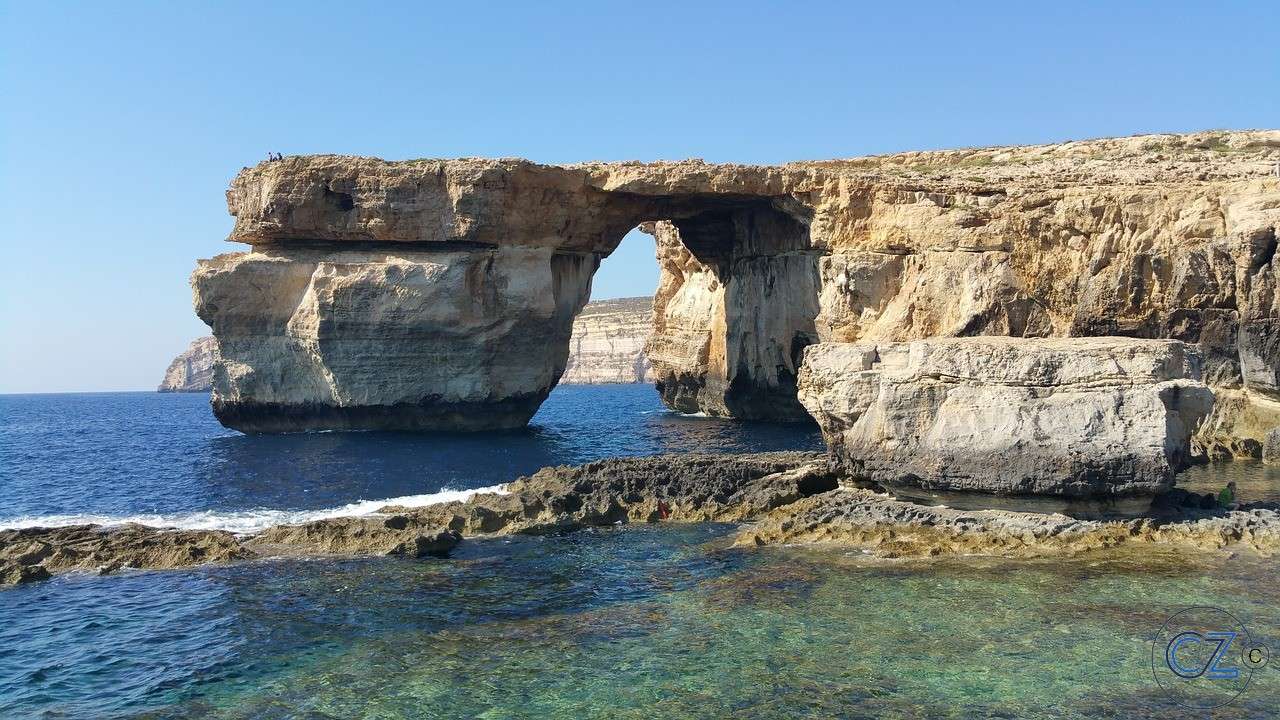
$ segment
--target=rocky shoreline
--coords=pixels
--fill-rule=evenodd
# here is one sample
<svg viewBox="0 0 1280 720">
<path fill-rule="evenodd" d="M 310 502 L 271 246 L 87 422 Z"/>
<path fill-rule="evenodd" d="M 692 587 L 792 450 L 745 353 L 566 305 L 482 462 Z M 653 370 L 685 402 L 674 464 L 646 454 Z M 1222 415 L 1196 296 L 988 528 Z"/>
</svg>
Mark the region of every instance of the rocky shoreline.
<svg viewBox="0 0 1280 720">
<path fill-rule="evenodd" d="M 1201 497 L 1178 490 L 1165 494 L 1146 516 L 1137 519 L 1081 520 L 1058 514 L 993 510 L 968 511 L 904 502 L 873 487 L 857 487 L 822 453 L 783 452 L 733 455 L 672 455 L 602 460 L 579 466 L 548 467 L 506 485 L 504 492 L 476 494 L 466 500 L 413 508 L 387 506 L 372 515 L 336 518 L 273 527 L 252 536 L 225 531 L 160 529 L 138 525 L 35 528 L 0 531 L 0 586 L 39 581 L 64 572 L 112 573 L 122 569 L 168 569 L 287 556 L 379 555 L 419 558 L 444 556 L 465 539 L 506 535 L 568 532 L 586 527 L 658 522 L 742 522 L 734 543 L 739 546 L 824 543 L 854 547 L 881 557 L 933 557 L 976 554 L 1022 557 L 1089 552 L 1129 544 L 1164 544 L 1202 551 L 1227 549 L 1271 556 L 1280 550 L 1280 505 L 1256 503 L 1231 511 L 1201 508 Z"/>
</svg>

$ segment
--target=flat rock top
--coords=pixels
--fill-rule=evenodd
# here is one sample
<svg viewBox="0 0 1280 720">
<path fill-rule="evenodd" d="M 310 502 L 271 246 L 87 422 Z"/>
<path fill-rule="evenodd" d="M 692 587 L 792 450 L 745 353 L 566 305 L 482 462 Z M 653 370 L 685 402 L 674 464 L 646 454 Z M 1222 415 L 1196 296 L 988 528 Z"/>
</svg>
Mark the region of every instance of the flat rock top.
<svg viewBox="0 0 1280 720">
<path fill-rule="evenodd" d="M 769 165 L 709 163 L 702 160 L 591 162 L 558 165 L 542 164 L 519 158 L 478 158 L 390 160 L 358 156 L 334 155 L 290 156 L 279 162 L 263 162 L 240 173 L 245 180 L 311 172 L 340 170 L 374 174 L 427 176 L 450 173 L 482 183 L 508 171 L 545 172 L 549 177 L 562 176 L 603 190 L 653 194 L 681 191 L 740 191 L 756 194 L 785 179 L 793 182 L 801 176 L 839 176 L 872 180 L 904 179 L 949 180 L 959 185 L 1009 181 L 1084 184 L 1115 184 L 1242 179 L 1269 175 L 1280 160 L 1280 129 L 1145 135 L 1075 141 L 1051 144 L 902 152 L 893 154 Z"/>
<path fill-rule="evenodd" d="M 1268 182 L 1280 160 L 1280 130 L 1202 132 L 1185 135 L 1153 135 L 1030 146 L 915 152 L 840 160 L 798 162 L 775 166 L 706 163 L 700 160 L 543 165 L 520 159 L 423 159 L 396 161 L 341 155 L 294 156 L 242 169 L 226 192 L 229 211 L 238 219 L 229 240 L 250 243 L 339 241 L 510 244 L 513 236 L 523 244 L 581 251 L 606 249 L 639 221 L 675 216 L 706 205 L 711 199 L 735 202 L 770 200 L 801 216 L 815 210 L 858 214 L 849 197 L 877 190 L 986 198 L 1079 187 L 1160 185 L 1165 186 L 1252 181 Z"/>
</svg>

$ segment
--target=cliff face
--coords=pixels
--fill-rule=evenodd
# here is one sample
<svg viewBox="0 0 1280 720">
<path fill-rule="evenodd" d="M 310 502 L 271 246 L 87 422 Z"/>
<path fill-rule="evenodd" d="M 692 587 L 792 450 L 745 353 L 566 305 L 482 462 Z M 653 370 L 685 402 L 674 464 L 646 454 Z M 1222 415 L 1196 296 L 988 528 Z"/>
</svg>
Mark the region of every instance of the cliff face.
<svg viewBox="0 0 1280 720">
<path fill-rule="evenodd" d="M 949 492 L 1052 496 L 1067 501 L 1102 499 L 1109 503 L 1162 493 L 1173 486 L 1175 474 L 1190 462 L 1190 438 L 1215 401 L 1202 381 L 1202 358 L 1179 341 L 1107 337 L 1034 339 L 1001 337 L 933 338 L 903 343 L 821 343 L 806 349 L 799 381 L 799 398 L 818 422 L 834 458 L 854 479 L 873 482 L 902 495 L 920 495 L 946 501 Z"/>
<path fill-rule="evenodd" d="M 171 362 L 158 389 L 161 392 L 208 392 L 212 384 L 213 367 L 216 361 L 217 343 L 213 337 L 207 336 L 192 341 L 188 348 Z"/>
<path fill-rule="evenodd" d="M 243 170 L 227 193 L 236 224 L 230 240 L 251 244 L 254 251 L 203 261 L 192 276 L 197 310 L 220 340 L 224 354 L 214 373 L 214 409 L 225 423 L 248 431 L 340 427 L 507 427 L 522 424 L 565 370 L 571 320 L 586 299 L 591 273 L 628 230 L 642 223 L 658 237 L 661 278 L 648 354 L 663 398 L 675 408 L 742 417 L 786 419 L 804 416 L 794 392 L 803 347 L 818 341 L 899 341 L 954 336 L 1062 337 L 1104 335 L 1178 339 L 1199 346 L 1207 382 L 1248 410 L 1212 419 L 1224 436 L 1258 436 L 1280 421 L 1280 266 L 1276 251 L 1280 211 L 1280 131 L 1148 136 L 1031 147 L 935 152 L 764 167 L 679 162 L 544 166 L 517 160 L 387 161 L 331 156 L 292 158 Z"/>
<path fill-rule="evenodd" d="M 560 384 L 641 383 L 652 382 L 651 366 L 644 354 L 644 346 L 652 330 L 652 297 L 635 297 L 589 302 L 573 321 L 566 367 Z M 189 347 L 171 363 L 159 388 L 160 392 L 210 392 L 212 385 L 213 368 L 218 347 L 215 337 L 207 336 L 193 341 Z"/>
<path fill-rule="evenodd" d="M 561 384 L 643 383 L 652 381 L 651 365 L 644 353 L 645 344 L 652 330 L 652 297 L 635 297 L 589 302 L 573 321 L 566 368 L 560 380 Z"/>
</svg>

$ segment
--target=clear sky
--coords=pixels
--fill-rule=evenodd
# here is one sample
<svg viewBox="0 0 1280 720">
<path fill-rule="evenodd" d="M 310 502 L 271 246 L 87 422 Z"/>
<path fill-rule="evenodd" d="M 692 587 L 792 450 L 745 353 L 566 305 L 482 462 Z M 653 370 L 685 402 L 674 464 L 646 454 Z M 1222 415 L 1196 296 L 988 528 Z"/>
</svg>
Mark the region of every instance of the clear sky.
<svg viewBox="0 0 1280 720">
<path fill-rule="evenodd" d="M 187 278 L 197 258 L 238 249 L 223 241 L 231 225 L 222 193 L 235 172 L 264 158 L 266 152 L 363 154 L 384 157 L 522 156 L 541 162 L 681 158 L 764 163 L 959 146 L 1030 143 L 1153 132 L 1280 126 L 1280 2 L 1038 3 L 668 2 L 348 2 L 0 2 L 0 392 L 153 389 L 171 357 L 208 329 L 192 314 Z M 648 237 L 630 237 L 597 276 L 595 298 L 649 294 L 657 280 Z"/>
</svg>

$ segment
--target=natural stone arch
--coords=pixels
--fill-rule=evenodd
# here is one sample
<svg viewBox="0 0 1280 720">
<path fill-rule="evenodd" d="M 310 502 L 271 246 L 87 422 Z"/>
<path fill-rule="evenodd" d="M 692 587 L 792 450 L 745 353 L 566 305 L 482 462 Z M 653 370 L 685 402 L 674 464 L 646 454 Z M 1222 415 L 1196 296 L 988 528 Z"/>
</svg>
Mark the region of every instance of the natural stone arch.
<svg viewBox="0 0 1280 720">
<path fill-rule="evenodd" d="M 1219 401 L 1210 425 L 1220 435 L 1258 437 L 1280 422 L 1280 288 L 1276 241 L 1280 218 L 1280 182 L 1265 173 L 1280 149 L 1280 131 L 1123 138 L 1027 148 L 990 148 L 760 167 L 680 162 L 545 166 L 519 160 L 386 161 L 338 156 L 300 157 L 244 169 L 226 194 L 236 225 L 230 238 L 254 249 L 201 262 L 192 276 L 197 312 L 212 328 L 223 352 L 214 372 L 213 409 L 226 425 L 249 431 L 349 428 L 476 429 L 523 426 L 563 372 L 572 318 L 586 301 L 598 262 L 638 223 L 658 235 L 663 276 L 651 350 L 664 399 L 676 408 L 742 417 L 795 417 L 792 380 L 798 353 L 809 341 L 896 341 L 966 335 L 1059 336 L 1107 334 L 1176 338 L 1199 346 Z"/>
</svg>

